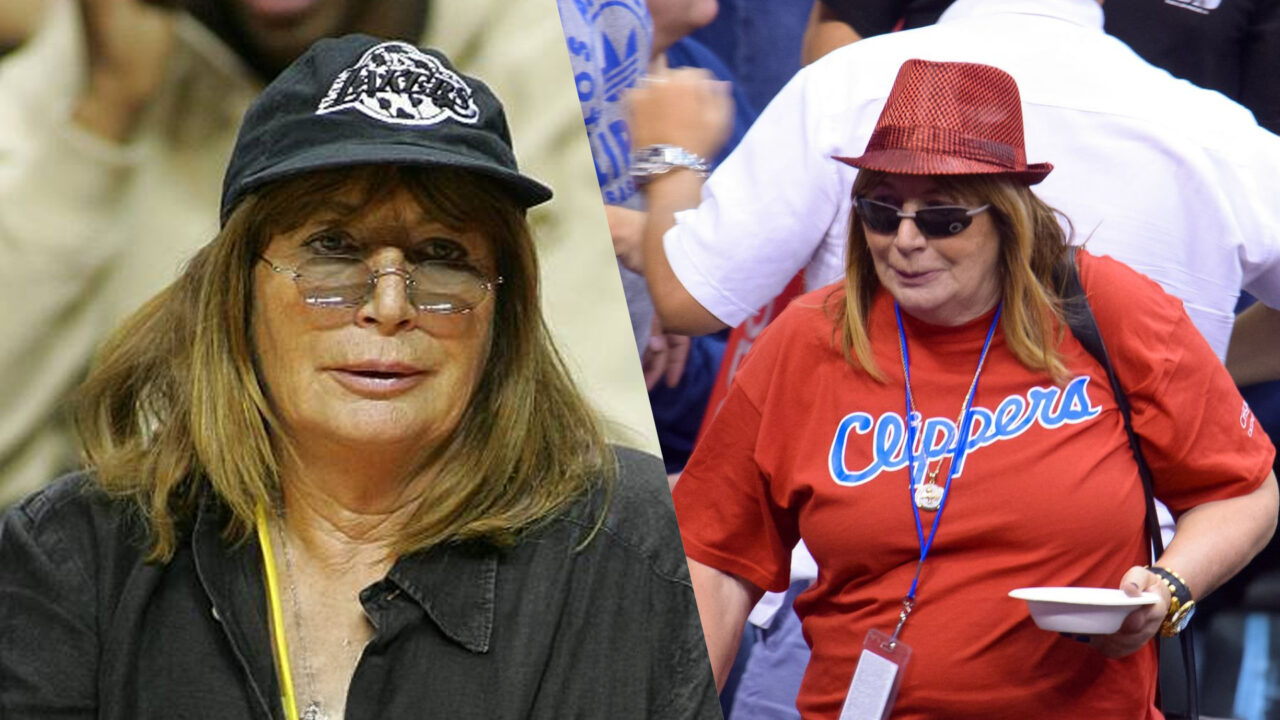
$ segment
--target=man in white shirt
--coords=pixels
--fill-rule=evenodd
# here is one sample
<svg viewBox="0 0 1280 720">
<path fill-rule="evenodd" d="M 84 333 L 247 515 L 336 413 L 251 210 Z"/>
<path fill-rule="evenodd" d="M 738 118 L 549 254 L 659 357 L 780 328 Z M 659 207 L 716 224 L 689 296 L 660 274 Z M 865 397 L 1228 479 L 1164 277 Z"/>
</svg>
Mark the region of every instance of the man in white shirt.
<svg viewBox="0 0 1280 720">
<path fill-rule="evenodd" d="M 831 156 L 856 154 L 866 143 L 899 67 L 908 58 L 980 62 L 1003 68 L 1016 78 L 1023 98 L 1028 157 L 1055 157 L 1055 171 L 1036 192 L 1074 222 L 1076 242 L 1123 261 L 1157 281 L 1184 301 L 1187 312 L 1221 358 L 1226 354 L 1236 300 L 1242 287 L 1271 307 L 1280 307 L 1280 138 L 1259 127 L 1247 110 L 1217 93 L 1202 90 L 1143 61 L 1124 44 L 1102 32 L 1103 16 L 1097 0 L 959 0 L 931 27 L 870 38 L 838 50 L 800 72 L 774 99 L 739 146 L 703 187 L 698 205 L 696 179 L 678 169 L 645 186 L 651 208 L 680 211 L 672 228 L 670 214 L 654 214 L 645 234 L 644 270 L 666 327 L 696 334 L 738 324 L 775 296 L 795 273 L 804 269 L 808 288 L 819 287 L 841 277 L 854 171 Z M 680 144 L 678 116 L 671 115 L 672 136 L 647 135 L 642 142 Z"/>
</svg>

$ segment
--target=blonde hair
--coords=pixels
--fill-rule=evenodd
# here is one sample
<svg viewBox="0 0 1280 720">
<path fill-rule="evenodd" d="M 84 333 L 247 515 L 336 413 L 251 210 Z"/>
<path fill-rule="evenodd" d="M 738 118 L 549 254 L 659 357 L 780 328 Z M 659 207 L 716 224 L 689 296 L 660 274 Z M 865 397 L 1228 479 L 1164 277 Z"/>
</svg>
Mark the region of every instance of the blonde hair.
<svg viewBox="0 0 1280 720">
<path fill-rule="evenodd" d="M 448 541 L 480 539 L 503 545 L 592 489 L 603 487 L 606 508 L 614 483 L 614 465 L 599 419 L 573 383 L 551 340 L 540 309 L 537 260 L 524 212 L 495 180 L 465 171 L 380 166 L 319 172 L 271 184 L 243 199 L 220 233 L 194 256 L 177 280 L 130 317 L 106 342 L 78 395 L 75 415 L 86 458 L 101 488 L 135 502 L 147 517 L 152 539 L 151 560 L 171 559 L 183 526 L 193 517 L 202 492 L 211 491 L 231 510 L 225 537 L 238 542 L 253 533 L 255 506 L 278 504 L 280 459 L 272 441 L 283 436 L 256 366 L 251 325 L 254 309 L 254 266 L 272 236 L 300 226 L 334 193 L 354 186 L 373 199 L 398 182 L 410 190 L 434 220 L 459 229 L 477 229 L 493 242 L 501 284 L 496 291 L 491 345 L 481 378 L 456 429 L 431 459 L 435 473 L 393 552 L 399 555 Z"/>
<path fill-rule="evenodd" d="M 1047 373 L 1055 382 L 1064 383 L 1069 377 L 1057 348 L 1065 330 L 1060 293 L 1055 287 L 1054 271 L 1067 255 L 1068 235 L 1058 221 L 1060 214 L 1037 197 L 1028 186 L 999 176 L 958 175 L 933 177 L 941 189 L 965 204 L 991 204 L 990 213 L 1000 242 L 999 265 L 1002 305 L 1000 325 L 1008 348 L 1025 367 Z M 883 383 L 886 377 L 874 361 L 867 331 L 868 313 L 879 282 L 861 221 L 855 209 L 851 214 L 842 302 L 834 311 L 846 359 Z M 870 170 L 859 171 L 851 194 L 864 195 L 883 183 L 887 174 Z"/>
</svg>

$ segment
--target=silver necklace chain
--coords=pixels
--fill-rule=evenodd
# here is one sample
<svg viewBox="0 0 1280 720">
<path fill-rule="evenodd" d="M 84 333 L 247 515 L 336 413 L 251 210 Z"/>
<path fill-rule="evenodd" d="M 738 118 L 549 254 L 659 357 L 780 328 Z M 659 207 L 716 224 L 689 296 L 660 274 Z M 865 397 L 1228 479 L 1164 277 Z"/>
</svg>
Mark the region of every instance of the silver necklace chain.
<svg viewBox="0 0 1280 720">
<path fill-rule="evenodd" d="M 962 404 L 960 412 L 955 422 L 956 432 L 959 437 L 965 413 L 965 408 L 968 403 L 968 399 L 975 390 L 985 358 L 985 354 L 981 356 L 973 378 L 969 387 L 962 399 Z M 926 476 L 921 482 L 934 483 L 943 463 L 948 456 L 944 453 L 932 468 L 926 463 Z M 905 356 L 903 357 L 904 375 L 907 392 L 912 399 L 912 411 L 917 412 L 914 405 L 914 395 L 910 385 L 909 374 L 906 370 Z M 908 417 L 907 422 L 911 423 L 912 419 Z M 921 431 L 924 426 L 921 422 Z"/>
<path fill-rule="evenodd" d="M 283 510 L 277 513 L 277 526 L 285 562 L 287 579 L 294 618 L 294 625 L 299 644 L 299 657 L 307 684 L 307 692 L 310 698 L 300 716 L 300 720 L 328 720 L 328 715 L 323 708 L 323 700 L 318 696 L 314 669 L 310 661 L 310 654 L 306 637 L 300 599 L 297 587 L 293 555 L 288 541 L 284 523 Z"/>
</svg>

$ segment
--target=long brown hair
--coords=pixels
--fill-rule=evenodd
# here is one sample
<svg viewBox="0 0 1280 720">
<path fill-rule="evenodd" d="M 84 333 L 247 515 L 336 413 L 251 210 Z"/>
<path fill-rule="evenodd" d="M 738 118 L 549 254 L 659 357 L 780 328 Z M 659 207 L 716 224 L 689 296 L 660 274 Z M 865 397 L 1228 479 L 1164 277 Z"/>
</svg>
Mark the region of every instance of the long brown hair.
<svg viewBox="0 0 1280 720">
<path fill-rule="evenodd" d="M 481 379 L 457 428 L 432 460 L 433 477 L 416 511 L 391 552 L 401 554 L 449 541 L 479 538 L 503 545 L 588 491 L 602 485 L 607 499 L 613 488 L 613 466 L 601 422 L 574 384 L 550 337 L 540 309 L 537 260 L 525 214 L 497 182 L 475 173 L 453 170 L 381 166 L 318 172 L 273 183 L 243 200 L 214 240 L 199 251 L 173 283 L 135 313 L 107 340 L 77 398 L 75 417 L 87 460 L 104 490 L 134 500 L 147 516 L 152 535 L 151 559 L 172 558 L 183 524 L 193 517 L 200 494 L 210 489 L 232 512 L 225 536 L 238 542 L 253 531 L 255 507 L 279 503 L 280 438 L 283 434 L 256 367 L 251 326 L 254 309 L 254 266 L 272 236 L 302 225 L 334 192 L 355 186 L 373 199 L 398 182 L 408 188 L 434 220 L 462 229 L 476 229 L 493 241 L 502 283 L 496 293 L 491 345 Z"/>
<path fill-rule="evenodd" d="M 963 202 L 976 205 L 988 203 L 1000 242 L 999 268 L 1002 297 L 1001 331 L 1013 355 L 1028 368 L 1045 372 L 1056 382 L 1065 382 L 1068 375 L 1057 348 L 1064 331 L 1061 301 L 1054 284 L 1054 269 L 1064 260 L 1068 246 L 1068 234 L 1058 222 L 1060 214 L 1037 197 L 1027 186 L 999 176 L 959 175 L 934 177 L 940 188 Z M 885 377 L 874 361 L 867 332 L 867 322 L 873 296 L 879 284 L 863 226 L 855 210 L 851 213 L 843 302 L 835 311 L 846 359 L 883 383 Z M 859 171 L 851 194 L 856 196 L 870 192 L 884 182 L 887 174 L 866 169 Z"/>
</svg>

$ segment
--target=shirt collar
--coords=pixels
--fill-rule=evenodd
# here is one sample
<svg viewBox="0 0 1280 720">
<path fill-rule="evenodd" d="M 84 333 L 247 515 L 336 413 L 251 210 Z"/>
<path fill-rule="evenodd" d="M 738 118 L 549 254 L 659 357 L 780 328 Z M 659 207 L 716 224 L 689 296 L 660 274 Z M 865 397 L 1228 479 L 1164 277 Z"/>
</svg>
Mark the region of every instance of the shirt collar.
<svg viewBox="0 0 1280 720">
<path fill-rule="evenodd" d="M 390 580 L 417 603 L 445 635 L 471 652 L 482 653 L 489 651 L 495 614 L 497 573 L 501 551 L 484 542 L 445 544 L 400 558 L 387 575 Z M 266 614 L 265 586 L 262 579 L 261 550 L 256 538 L 229 548 L 221 533 L 228 519 L 228 511 L 211 489 L 203 492 L 192 535 L 192 543 L 197 571 L 206 593 L 235 644 L 247 647 L 270 635 Z M 275 684 L 271 665 L 259 662 L 250 672 L 265 686 Z M 262 658 L 251 653 L 245 653 L 252 660 Z"/>
<path fill-rule="evenodd" d="M 497 576 L 500 551 L 484 543 L 474 542 L 441 545 L 400 558 L 387 576 L 419 604 L 445 635 L 472 652 L 483 653 L 489 651 L 495 614 Z"/>
<path fill-rule="evenodd" d="M 939 18 L 938 24 L 961 19 L 1013 13 L 1055 18 L 1088 28 L 1094 28 L 1102 30 L 1104 17 L 1101 5 L 1095 0 L 955 0 Z"/>
</svg>

